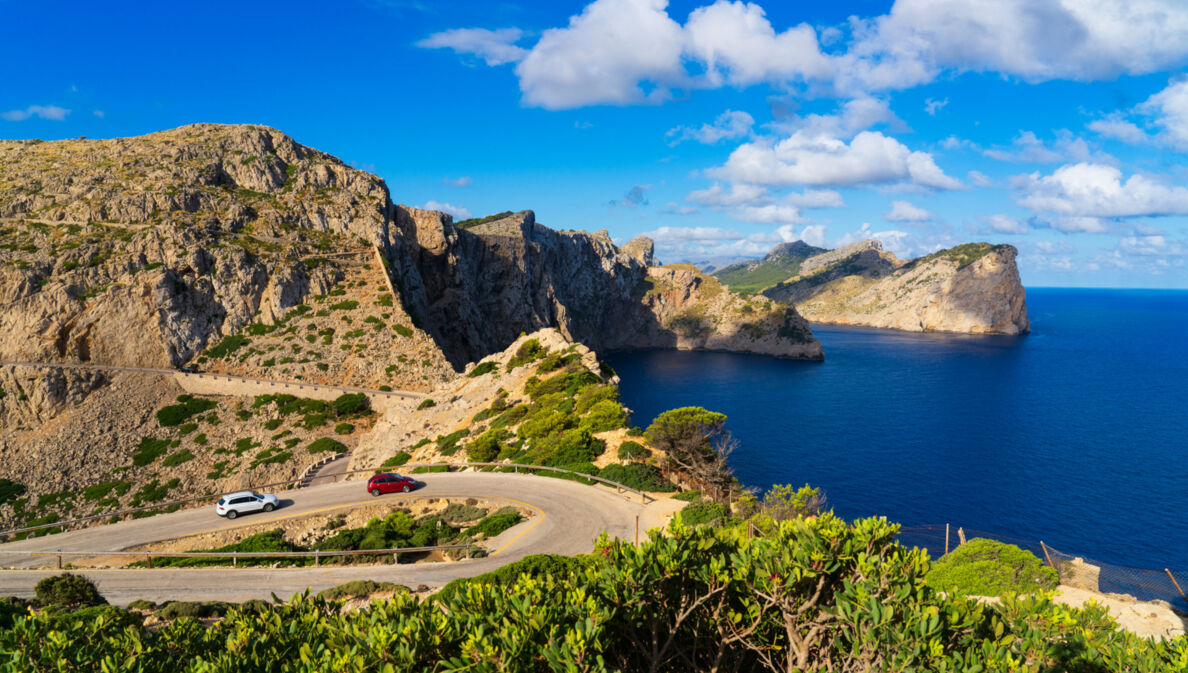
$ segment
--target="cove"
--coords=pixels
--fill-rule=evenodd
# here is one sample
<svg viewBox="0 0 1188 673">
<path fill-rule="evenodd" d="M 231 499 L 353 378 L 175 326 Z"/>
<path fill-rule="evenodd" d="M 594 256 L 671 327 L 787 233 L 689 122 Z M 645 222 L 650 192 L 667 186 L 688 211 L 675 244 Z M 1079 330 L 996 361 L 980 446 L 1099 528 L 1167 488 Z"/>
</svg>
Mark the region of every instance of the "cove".
<svg viewBox="0 0 1188 673">
<path fill-rule="evenodd" d="M 664 351 L 617 352 L 605 357 L 622 379 L 620 396 L 633 413 L 633 423 L 645 427 L 657 413 L 692 404 L 727 414 L 730 429 L 742 443 L 730 461 L 742 483 L 763 490 L 775 482 L 822 486 L 834 511 L 848 519 L 879 514 L 906 525 L 947 523 L 1046 543 L 1062 551 L 1131 567 L 1188 569 L 1188 291 L 1028 289 L 1032 334 L 1018 337 L 923 334 L 814 325 L 814 335 L 824 344 L 826 362 L 812 363 L 733 353 Z"/>
</svg>

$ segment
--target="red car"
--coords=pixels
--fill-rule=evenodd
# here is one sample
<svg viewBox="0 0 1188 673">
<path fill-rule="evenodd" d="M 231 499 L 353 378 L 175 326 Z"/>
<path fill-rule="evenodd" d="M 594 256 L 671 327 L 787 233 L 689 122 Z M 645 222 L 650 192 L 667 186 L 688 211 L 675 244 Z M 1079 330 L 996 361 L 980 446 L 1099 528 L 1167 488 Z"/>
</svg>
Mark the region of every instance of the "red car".
<svg viewBox="0 0 1188 673">
<path fill-rule="evenodd" d="M 407 493 L 415 489 L 418 485 L 416 481 L 409 477 L 391 473 L 385 473 L 376 475 L 370 478 L 367 485 L 367 490 L 374 496 L 378 496 L 384 493 L 402 492 Z"/>
</svg>

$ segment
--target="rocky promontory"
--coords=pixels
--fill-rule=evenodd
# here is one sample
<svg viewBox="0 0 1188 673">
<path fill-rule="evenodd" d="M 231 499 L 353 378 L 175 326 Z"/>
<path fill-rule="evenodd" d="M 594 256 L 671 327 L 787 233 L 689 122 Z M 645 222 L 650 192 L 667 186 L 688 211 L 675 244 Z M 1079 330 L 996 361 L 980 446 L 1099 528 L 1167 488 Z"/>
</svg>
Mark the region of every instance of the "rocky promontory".
<svg viewBox="0 0 1188 673">
<path fill-rule="evenodd" d="M 1024 290 L 1015 261 L 1017 251 L 1013 246 L 984 243 L 965 244 L 906 261 L 883 249 L 878 240 L 865 240 L 837 249 L 798 257 L 768 262 L 772 255 L 751 267 L 736 268 L 729 276 L 741 289 L 757 289 L 761 295 L 793 305 L 810 322 L 887 328 L 911 331 L 935 331 L 980 334 L 1017 334 L 1029 332 Z M 771 285 L 770 277 L 780 269 L 795 268 L 795 275 Z"/>
</svg>

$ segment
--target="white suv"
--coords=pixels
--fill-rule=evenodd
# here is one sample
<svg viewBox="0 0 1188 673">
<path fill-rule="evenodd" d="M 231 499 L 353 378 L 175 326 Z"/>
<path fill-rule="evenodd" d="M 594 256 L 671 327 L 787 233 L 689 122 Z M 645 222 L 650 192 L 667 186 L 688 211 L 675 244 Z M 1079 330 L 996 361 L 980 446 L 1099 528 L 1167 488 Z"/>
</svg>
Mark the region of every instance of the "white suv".
<svg viewBox="0 0 1188 673">
<path fill-rule="evenodd" d="M 229 519 L 234 519 L 240 514 L 258 511 L 271 512 L 278 506 L 278 499 L 274 494 L 263 495 L 248 491 L 244 491 L 227 495 L 220 499 L 216 506 L 216 513 Z"/>
</svg>

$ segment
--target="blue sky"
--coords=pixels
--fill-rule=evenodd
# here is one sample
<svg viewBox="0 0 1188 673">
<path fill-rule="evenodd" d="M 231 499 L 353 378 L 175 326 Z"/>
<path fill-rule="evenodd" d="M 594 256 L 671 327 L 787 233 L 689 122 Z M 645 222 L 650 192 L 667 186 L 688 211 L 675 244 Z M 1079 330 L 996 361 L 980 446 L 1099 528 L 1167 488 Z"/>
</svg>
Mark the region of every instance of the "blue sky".
<svg viewBox="0 0 1188 673">
<path fill-rule="evenodd" d="M 1188 288 L 1188 4 L 1175 0 L 920 0 L 831 2 L 666 2 L 660 0 L 530 3 L 345 0 L 339 3 L 101 3 L 1 0 L 0 138 L 47 138 L 132 136 L 195 122 L 262 123 L 385 178 L 397 202 L 446 210 L 460 217 L 531 208 L 543 224 L 562 229 L 608 229 L 619 242 L 645 232 L 655 238 L 663 262 L 720 260 L 759 254 L 781 241 L 801 239 L 826 247 L 874 236 L 905 257 L 972 240 L 1013 243 L 1026 285 Z"/>
</svg>

